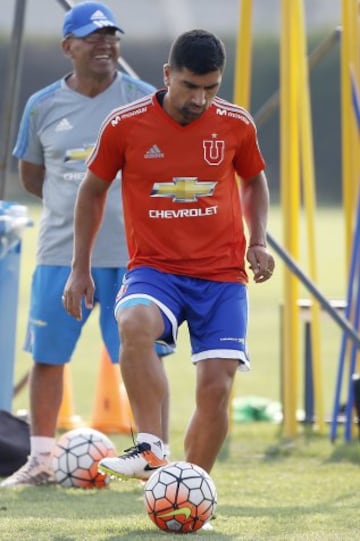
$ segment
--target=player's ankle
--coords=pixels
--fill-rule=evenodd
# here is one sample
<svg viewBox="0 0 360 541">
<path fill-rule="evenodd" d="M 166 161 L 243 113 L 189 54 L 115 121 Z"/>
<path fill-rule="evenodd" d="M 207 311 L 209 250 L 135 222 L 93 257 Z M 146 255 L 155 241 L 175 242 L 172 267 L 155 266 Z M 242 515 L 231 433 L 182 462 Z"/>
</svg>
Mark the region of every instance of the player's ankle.
<svg viewBox="0 0 360 541">
<path fill-rule="evenodd" d="M 30 440 L 31 442 L 31 456 L 37 458 L 38 462 L 47 466 L 51 466 L 52 458 L 52 451 L 54 447 L 55 443 L 55 438 L 43 436 L 31 436 Z"/>
</svg>

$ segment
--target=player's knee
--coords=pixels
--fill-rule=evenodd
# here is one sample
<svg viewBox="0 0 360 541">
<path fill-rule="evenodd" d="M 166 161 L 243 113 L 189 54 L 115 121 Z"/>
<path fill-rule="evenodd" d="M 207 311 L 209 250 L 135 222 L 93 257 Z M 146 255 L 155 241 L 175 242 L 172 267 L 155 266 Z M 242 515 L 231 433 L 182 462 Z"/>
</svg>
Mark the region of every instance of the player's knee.
<svg viewBox="0 0 360 541">
<path fill-rule="evenodd" d="M 118 322 L 119 332 L 122 342 L 125 343 L 134 341 L 139 344 L 142 341 L 149 341 L 152 343 L 154 340 L 152 333 L 151 320 L 145 311 L 140 307 L 136 307 L 129 309 L 125 309 L 121 311 L 118 317 Z"/>
<path fill-rule="evenodd" d="M 143 327 L 141 322 L 139 318 L 134 317 L 130 314 L 125 311 L 118 319 L 118 325 L 120 336 L 122 341 L 131 337 L 135 337 L 140 334 L 141 328 Z"/>
</svg>

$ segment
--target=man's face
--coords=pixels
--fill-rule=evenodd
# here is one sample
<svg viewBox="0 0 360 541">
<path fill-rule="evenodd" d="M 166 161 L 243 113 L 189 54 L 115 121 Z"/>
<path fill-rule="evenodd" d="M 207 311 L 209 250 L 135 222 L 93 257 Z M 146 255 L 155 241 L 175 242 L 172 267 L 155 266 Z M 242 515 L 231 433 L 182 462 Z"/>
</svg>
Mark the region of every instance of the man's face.
<svg viewBox="0 0 360 541">
<path fill-rule="evenodd" d="M 113 72 L 116 67 L 120 52 L 120 37 L 119 32 L 112 28 L 103 28 L 92 33 L 82 38 L 70 35 L 65 38 L 63 42 L 63 47 L 65 54 L 72 60 L 76 72 L 86 75 L 90 74 L 97 75 L 106 75 Z"/>
<path fill-rule="evenodd" d="M 165 108 L 170 115 L 178 122 L 182 124 L 187 124 L 199 118 L 209 107 L 221 84 L 222 78 L 222 72 L 219 70 L 213 71 L 203 75 L 197 75 L 185 68 L 178 70 L 174 70 L 167 63 L 164 67 L 164 79 L 168 89 L 165 104 Z"/>
</svg>

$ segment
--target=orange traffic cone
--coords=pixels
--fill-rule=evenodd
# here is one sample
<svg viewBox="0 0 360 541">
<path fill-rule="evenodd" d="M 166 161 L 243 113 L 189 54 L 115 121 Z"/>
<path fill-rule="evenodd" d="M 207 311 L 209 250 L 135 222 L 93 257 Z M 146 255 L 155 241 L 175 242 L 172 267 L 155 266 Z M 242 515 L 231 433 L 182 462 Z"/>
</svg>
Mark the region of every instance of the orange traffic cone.
<svg viewBox="0 0 360 541">
<path fill-rule="evenodd" d="M 83 422 L 80 416 L 74 414 L 74 406 L 73 397 L 71 376 L 70 365 L 66 364 L 64 367 L 63 380 L 63 396 L 62 401 L 59 412 L 57 422 L 57 426 L 58 430 L 70 430 L 78 427 L 83 425 Z"/>
<path fill-rule="evenodd" d="M 101 355 L 99 373 L 96 386 L 94 407 L 90 426 L 104 433 L 129 433 L 136 430 L 135 423 L 124 384 L 122 380 L 120 370 L 118 364 L 113 364 L 105 347 L 103 347 Z"/>
</svg>

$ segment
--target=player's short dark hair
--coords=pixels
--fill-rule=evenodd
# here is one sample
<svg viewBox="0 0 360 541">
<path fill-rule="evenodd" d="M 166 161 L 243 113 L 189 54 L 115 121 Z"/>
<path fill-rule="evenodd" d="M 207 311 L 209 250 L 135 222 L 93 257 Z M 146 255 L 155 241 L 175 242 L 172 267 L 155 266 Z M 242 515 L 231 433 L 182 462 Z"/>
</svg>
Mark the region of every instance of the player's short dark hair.
<svg viewBox="0 0 360 541">
<path fill-rule="evenodd" d="M 221 40 L 214 34 L 202 29 L 195 29 L 182 34 L 175 40 L 170 49 L 169 58 L 169 64 L 173 69 L 178 70 L 185 68 L 197 75 L 203 75 L 218 70 L 223 71 L 225 66 L 226 58 L 225 46 Z"/>
</svg>

